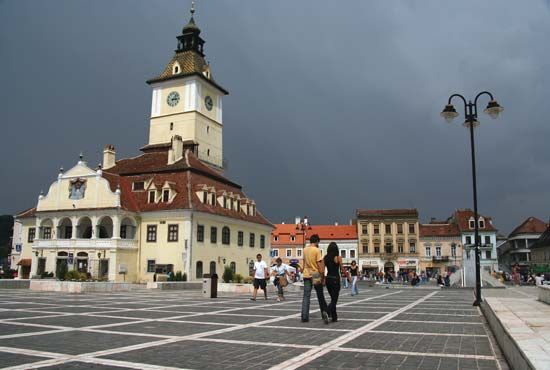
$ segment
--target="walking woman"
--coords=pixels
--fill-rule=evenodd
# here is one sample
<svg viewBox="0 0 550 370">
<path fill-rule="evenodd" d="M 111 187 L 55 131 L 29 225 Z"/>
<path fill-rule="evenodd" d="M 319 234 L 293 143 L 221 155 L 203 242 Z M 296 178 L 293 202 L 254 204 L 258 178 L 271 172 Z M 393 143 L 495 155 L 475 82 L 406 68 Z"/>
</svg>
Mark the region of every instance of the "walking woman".
<svg viewBox="0 0 550 370">
<path fill-rule="evenodd" d="M 282 263 L 282 260 L 279 256 L 276 260 L 276 265 L 272 269 L 272 273 L 274 277 L 274 284 L 276 288 L 277 286 L 278 291 L 278 295 L 277 302 L 284 301 L 284 295 L 283 288 L 288 285 L 289 271 L 288 265 Z"/>
<path fill-rule="evenodd" d="M 324 263 L 327 269 L 326 282 L 326 287 L 331 298 L 331 301 L 327 308 L 327 312 L 333 322 L 337 322 L 337 316 L 336 307 L 340 290 L 340 286 L 341 274 L 347 273 L 344 268 L 342 263 L 342 259 L 339 253 L 339 248 L 335 242 L 331 242 L 328 246 L 327 253 L 324 258 Z"/>
<path fill-rule="evenodd" d="M 351 296 L 357 295 L 358 293 L 357 285 L 358 275 L 358 268 L 357 264 L 355 260 L 353 260 L 351 264 L 350 270 L 350 274 L 352 279 Z"/>
</svg>

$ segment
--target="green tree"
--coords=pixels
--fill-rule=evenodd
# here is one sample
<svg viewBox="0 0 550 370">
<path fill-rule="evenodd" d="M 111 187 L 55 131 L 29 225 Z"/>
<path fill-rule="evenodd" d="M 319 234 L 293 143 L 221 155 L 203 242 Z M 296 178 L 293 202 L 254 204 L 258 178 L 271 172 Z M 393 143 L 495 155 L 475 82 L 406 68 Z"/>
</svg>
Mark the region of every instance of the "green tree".
<svg viewBox="0 0 550 370">
<path fill-rule="evenodd" d="M 13 236 L 13 230 L 14 220 L 13 216 L 9 215 L 1 215 L 0 218 L 0 258 L 6 258 L 10 252 L 12 236 Z"/>
<path fill-rule="evenodd" d="M 226 266 L 224 269 L 223 276 L 222 274 L 223 281 L 226 283 L 230 283 L 228 282 L 233 281 L 233 275 L 234 277 L 233 271 L 230 266 Z"/>
</svg>

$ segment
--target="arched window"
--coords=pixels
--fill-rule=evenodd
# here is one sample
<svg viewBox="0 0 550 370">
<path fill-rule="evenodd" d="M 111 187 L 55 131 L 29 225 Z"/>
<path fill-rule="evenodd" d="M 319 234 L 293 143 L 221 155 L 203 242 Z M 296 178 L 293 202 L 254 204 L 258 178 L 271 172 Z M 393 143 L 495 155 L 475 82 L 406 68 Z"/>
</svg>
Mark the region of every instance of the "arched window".
<svg viewBox="0 0 550 370">
<path fill-rule="evenodd" d="M 89 217 L 83 217 L 78 221 L 77 226 L 77 238 L 88 239 L 92 238 L 92 223 Z"/>
<path fill-rule="evenodd" d="M 108 216 L 104 216 L 101 220 L 97 227 L 98 233 L 98 237 L 102 239 L 108 238 L 112 238 L 113 234 L 113 223 L 112 219 Z"/>
<path fill-rule="evenodd" d="M 57 233 L 58 239 L 71 239 L 72 235 L 72 223 L 70 219 L 68 218 L 64 218 L 59 222 L 58 229 Z"/>
<path fill-rule="evenodd" d="M 225 226 L 222 229 L 222 244 L 229 245 L 230 243 L 230 231 L 229 227 Z"/>
<path fill-rule="evenodd" d="M 230 265 L 230 267 L 234 275 L 236 272 L 236 264 L 235 262 L 231 262 Z"/>
<path fill-rule="evenodd" d="M 196 264 L 196 277 L 197 279 L 201 279 L 203 275 L 203 265 L 202 261 L 197 261 Z"/>
<path fill-rule="evenodd" d="M 215 261 L 211 261 L 210 264 L 210 273 L 211 275 L 216 273 L 216 263 Z"/>
</svg>

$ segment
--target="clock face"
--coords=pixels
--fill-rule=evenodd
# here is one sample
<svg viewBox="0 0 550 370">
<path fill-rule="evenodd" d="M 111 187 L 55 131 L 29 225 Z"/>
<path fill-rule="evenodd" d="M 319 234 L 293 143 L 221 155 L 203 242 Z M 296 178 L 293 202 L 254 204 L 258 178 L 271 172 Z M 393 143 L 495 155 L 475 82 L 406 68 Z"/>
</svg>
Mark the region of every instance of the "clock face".
<svg viewBox="0 0 550 370">
<path fill-rule="evenodd" d="M 167 99 L 167 104 L 172 107 L 176 106 L 178 103 L 180 99 L 180 96 L 178 92 L 173 91 L 169 93 Z"/>
<path fill-rule="evenodd" d="M 205 105 L 207 109 L 207 110 L 211 111 L 213 107 L 213 101 L 211 97 L 210 96 L 206 96 L 205 99 Z"/>
</svg>

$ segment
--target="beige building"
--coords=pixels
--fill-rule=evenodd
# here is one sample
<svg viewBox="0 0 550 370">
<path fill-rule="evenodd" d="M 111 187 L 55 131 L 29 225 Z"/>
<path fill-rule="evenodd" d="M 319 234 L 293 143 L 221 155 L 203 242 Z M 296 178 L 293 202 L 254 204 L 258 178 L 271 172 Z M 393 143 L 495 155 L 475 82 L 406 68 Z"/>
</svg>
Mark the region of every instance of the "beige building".
<svg viewBox="0 0 550 370">
<path fill-rule="evenodd" d="M 103 165 L 92 170 L 82 158 L 68 171 L 61 170 L 46 194 L 41 194 L 35 207 L 16 216 L 18 227 L 21 253 L 17 256 L 21 274 L 26 268 L 31 276 L 50 271 L 62 276 L 66 270 L 77 270 L 95 279 L 138 282 L 152 281 L 154 274 L 182 271 L 190 280 L 201 278 L 203 273 L 222 273 L 226 265 L 238 273 L 248 276 L 250 264 L 258 253 L 269 255 L 272 225 L 257 209 L 254 201 L 246 196 L 241 187 L 223 175 L 222 120 L 222 97 L 227 93 L 213 78 L 203 52 L 204 42 L 192 16 L 178 38 L 177 51 L 159 76 L 147 81 L 153 89 L 148 144 L 141 149 L 142 154 L 135 157 L 117 160 L 114 145 L 106 146 L 103 153 Z"/>
<path fill-rule="evenodd" d="M 418 246 L 419 230 L 418 213 L 416 209 L 360 210 L 356 210 L 358 239 L 359 265 L 364 273 L 370 275 L 382 271 L 386 272 L 391 271 L 398 273 L 419 271 L 420 265 Z"/>
<path fill-rule="evenodd" d="M 428 273 L 432 276 L 450 271 L 454 272 L 462 266 L 463 248 L 461 241 L 461 234 L 457 225 L 453 223 L 440 222 L 432 221 L 430 224 L 420 224 L 420 270 Z"/>
</svg>

